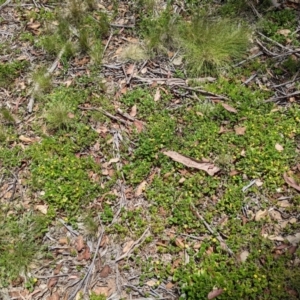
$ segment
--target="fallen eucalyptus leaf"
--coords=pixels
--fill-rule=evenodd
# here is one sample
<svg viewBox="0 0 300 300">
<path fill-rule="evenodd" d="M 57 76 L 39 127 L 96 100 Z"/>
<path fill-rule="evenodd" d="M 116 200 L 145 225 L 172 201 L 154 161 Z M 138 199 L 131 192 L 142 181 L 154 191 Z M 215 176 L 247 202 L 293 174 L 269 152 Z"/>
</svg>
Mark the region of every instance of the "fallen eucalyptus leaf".
<svg viewBox="0 0 300 300">
<path fill-rule="evenodd" d="M 204 162 L 200 162 L 196 160 L 180 154 L 174 151 L 164 151 L 163 154 L 170 157 L 172 159 L 177 162 L 181 163 L 186 166 L 188 167 L 206 171 L 210 176 L 212 176 L 221 170 L 213 164 L 212 163 Z"/>
<path fill-rule="evenodd" d="M 223 289 L 214 289 L 210 292 L 209 293 L 207 297 L 207 299 L 213 299 L 222 294 L 223 293 Z"/>
<path fill-rule="evenodd" d="M 293 178 L 288 176 L 287 173 L 284 173 L 283 176 L 284 179 L 287 184 L 292 187 L 298 191 L 300 191 L 300 187 L 295 181 Z"/>
<path fill-rule="evenodd" d="M 221 104 L 225 110 L 226 110 L 233 113 L 237 113 L 237 110 L 231 106 L 225 103 L 221 103 Z"/>
</svg>

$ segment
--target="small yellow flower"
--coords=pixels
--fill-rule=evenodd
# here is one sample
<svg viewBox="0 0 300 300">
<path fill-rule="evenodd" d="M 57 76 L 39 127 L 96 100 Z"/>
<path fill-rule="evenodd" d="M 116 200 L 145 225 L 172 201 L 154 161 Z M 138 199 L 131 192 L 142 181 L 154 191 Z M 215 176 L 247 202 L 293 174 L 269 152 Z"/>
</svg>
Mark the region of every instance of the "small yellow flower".
<svg viewBox="0 0 300 300">
<path fill-rule="evenodd" d="M 253 277 L 256 278 L 258 277 L 257 274 L 254 274 Z"/>
</svg>

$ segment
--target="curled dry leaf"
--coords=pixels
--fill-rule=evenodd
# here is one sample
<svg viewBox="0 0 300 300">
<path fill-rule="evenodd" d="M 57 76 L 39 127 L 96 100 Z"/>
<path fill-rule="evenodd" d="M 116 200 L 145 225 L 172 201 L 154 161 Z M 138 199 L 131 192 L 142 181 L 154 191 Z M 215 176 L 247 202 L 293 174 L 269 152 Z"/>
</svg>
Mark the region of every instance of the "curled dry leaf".
<svg viewBox="0 0 300 300">
<path fill-rule="evenodd" d="M 286 208 L 291 206 L 291 203 L 287 200 L 281 200 L 283 201 L 278 201 L 277 204 L 279 207 Z"/>
<path fill-rule="evenodd" d="M 134 243 L 134 241 L 132 240 L 127 242 L 126 242 L 122 252 L 125 253 L 127 253 L 131 248 Z"/>
<path fill-rule="evenodd" d="M 246 130 L 246 127 L 236 127 L 235 129 L 235 133 L 238 135 L 244 135 Z"/>
<path fill-rule="evenodd" d="M 281 29 L 276 32 L 278 33 L 285 36 L 286 38 L 291 32 L 291 30 L 287 29 Z"/>
<path fill-rule="evenodd" d="M 60 298 L 58 292 L 53 292 L 55 293 L 51 293 L 53 294 L 46 299 L 48 300 L 59 300 Z"/>
<path fill-rule="evenodd" d="M 269 212 L 269 214 L 271 218 L 272 219 L 276 221 L 280 221 L 282 220 L 281 213 L 277 211 L 273 210 Z"/>
<path fill-rule="evenodd" d="M 285 181 L 288 185 L 292 187 L 298 191 L 300 191 L 300 187 L 295 181 L 293 178 L 288 176 L 287 173 L 284 173 L 283 177 Z"/>
<path fill-rule="evenodd" d="M 110 293 L 110 288 L 108 287 L 98 287 L 94 288 L 93 292 L 97 295 L 105 295 L 103 296 L 108 297 Z"/>
<path fill-rule="evenodd" d="M 138 197 L 142 194 L 146 187 L 147 183 L 148 182 L 144 181 L 142 183 L 141 182 L 137 188 L 136 193 L 135 191 L 135 196 Z"/>
<path fill-rule="evenodd" d="M 29 143 L 27 144 L 32 143 L 36 141 L 36 139 L 27 137 L 23 135 L 20 135 L 19 137 L 20 141 L 24 142 L 25 143 Z"/>
<path fill-rule="evenodd" d="M 112 270 L 108 265 L 105 265 L 101 271 L 100 270 L 100 275 L 102 278 L 106 278 L 107 277 L 111 274 Z"/>
<path fill-rule="evenodd" d="M 110 163 L 115 163 L 119 162 L 119 158 L 113 158 L 109 160 L 108 165 L 112 164 Z"/>
<path fill-rule="evenodd" d="M 78 252 L 80 252 L 85 246 L 84 241 L 82 236 L 78 236 L 76 239 L 75 243 L 75 247 Z"/>
<path fill-rule="evenodd" d="M 158 282 L 154 280 L 150 280 L 145 283 L 150 287 L 152 287 L 156 285 L 157 283 Z"/>
<path fill-rule="evenodd" d="M 58 277 L 53 277 L 49 279 L 47 285 L 47 286 L 49 289 L 53 287 L 57 284 L 58 280 Z"/>
<path fill-rule="evenodd" d="M 257 212 L 255 216 L 255 221 L 259 221 L 264 218 L 268 215 L 268 211 L 266 210 L 261 210 L 257 211 Z"/>
<path fill-rule="evenodd" d="M 135 117 L 137 113 L 137 106 L 135 105 L 133 105 L 131 109 L 130 115 L 131 117 Z"/>
<path fill-rule="evenodd" d="M 223 289 L 214 289 L 210 292 L 209 293 L 207 297 L 207 299 L 213 299 L 217 297 L 223 293 Z"/>
<path fill-rule="evenodd" d="M 143 122 L 138 120 L 134 120 L 133 124 L 136 128 L 139 133 L 143 131 L 144 127 L 144 126 Z"/>
<path fill-rule="evenodd" d="M 131 64 L 128 68 L 126 72 L 127 76 L 128 75 L 132 74 L 135 68 L 135 65 L 133 64 Z"/>
<path fill-rule="evenodd" d="M 43 214 L 47 214 L 47 212 L 48 206 L 46 205 L 37 205 L 36 204 L 35 209 L 38 210 Z"/>
<path fill-rule="evenodd" d="M 185 245 L 181 238 L 176 238 L 175 243 L 178 247 L 183 249 L 185 246 Z"/>
<path fill-rule="evenodd" d="M 159 99 L 160 101 L 161 96 L 159 87 L 158 89 L 157 87 L 156 92 L 154 98 L 154 100 L 156 103 Z"/>
<path fill-rule="evenodd" d="M 188 167 L 206 171 L 210 176 L 212 176 L 221 170 L 213 164 L 212 163 L 204 162 L 200 162 L 196 160 L 180 154 L 174 151 L 164 151 L 163 154 L 170 157 L 172 159 L 177 162 L 181 163 L 186 166 Z"/>
<path fill-rule="evenodd" d="M 225 103 L 221 103 L 221 104 L 225 110 L 226 110 L 233 113 L 237 113 L 237 110 L 231 106 Z"/>
</svg>

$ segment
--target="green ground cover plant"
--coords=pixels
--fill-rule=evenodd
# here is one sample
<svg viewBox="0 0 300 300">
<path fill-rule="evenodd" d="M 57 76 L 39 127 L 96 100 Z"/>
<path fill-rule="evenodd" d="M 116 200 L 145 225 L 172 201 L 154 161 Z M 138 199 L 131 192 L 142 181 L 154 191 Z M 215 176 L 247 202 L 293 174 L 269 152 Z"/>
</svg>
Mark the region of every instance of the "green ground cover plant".
<svg viewBox="0 0 300 300">
<path fill-rule="evenodd" d="M 25 29 L 16 37 L 19 46 L 24 43 L 28 49 L 22 52 L 5 44 L 0 46 L 1 55 L 11 55 L 11 61 L 0 65 L 0 91 L 5 99 L 0 110 L 0 288 L 15 286 L 34 294 L 44 283 L 53 295 L 48 275 L 53 274 L 58 261 L 64 262 L 69 255 L 68 268 L 76 261 L 75 270 L 62 267 L 58 272 L 60 286 L 74 270 L 79 280 L 84 278 L 91 263 L 97 261 L 97 276 L 101 273 L 101 284 L 120 275 L 131 283 L 121 289 L 128 297 L 133 289 L 146 298 L 172 294 L 175 299 L 190 300 L 211 298 L 211 293 L 219 293 L 215 299 L 299 299 L 299 242 L 289 241 L 299 230 L 299 160 L 300 114 L 298 94 L 292 94 L 282 101 L 272 101 L 283 92 L 273 88 L 289 80 L 288 93 L 298 92 L 297 74 L 299 59 L 297 50 L 281 59 L 263 54 L 243 62 L 255 52 L 255 39 L 259 38 L 267 50 L 278 51 L 283 49 L 276 42 L 289 47 L 298 47 L 297 13 L 290 9 L 275 9 L 265 0 L 254 6 L 262 16 L 258 22 L 247 1 L 162 1 L 147 0 L 103 2 L 70 0 L 64 4 L 52 0 L 45 5 L 24 10 L 23 5 L 8 6 L 18 14 Z M 212 175 L 206 170 L 191 168 L 167 155 L 167 151 L 173 151 L 199 163 L 209 163 L 220 170 Z M 110 299 L 111 295 L 92 288 L 85 294 L 79 289 L 77 299 Z M 33 58 L 31 65 L 18 57 L 27 51 Z M 49 74 L 48 69 L 62 50 L 62 54 L 53 72 Z M 33 111 L 29 113 L 27 106 L 30 96 L 34 97 Z M 39 22 L 37 31 L 29 31 L 29 22 Z M 83 249 L 78 250 L 78 236 L 84 238 Z M 89 256 L 80 260 L 80 256 L 86 249 Z M 38 276 L 45 267 L 46 275 Z M 94 252 L 99 241 L 98 256 Z M 34 85 L 40 86 L 34 95 Z"/>
</svg>

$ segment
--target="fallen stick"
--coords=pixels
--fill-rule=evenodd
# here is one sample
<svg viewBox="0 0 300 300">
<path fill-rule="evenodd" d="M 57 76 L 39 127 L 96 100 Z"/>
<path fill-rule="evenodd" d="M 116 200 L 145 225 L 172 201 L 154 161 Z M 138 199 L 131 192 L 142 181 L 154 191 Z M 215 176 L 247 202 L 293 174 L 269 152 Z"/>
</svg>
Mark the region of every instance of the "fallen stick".
<svg viewBox="0 0 300 300">
<path fill-rule="evenodd" d="M 211 234 L 216 235 L 216 236 L 222 247 L 222 244 L 230 256 L 234 256 L 234 255 L 233 251 L 229 248 L 219 233 L 214 231 L 201 215 L 198 212 L 193 204 L 190 204 L 191 209 L 194 214 L 197 218 L 201 220 L 207 229 Z"/>
<path fill-rule="evenodd" d="M 45 75 L 44 76 L 48 78 L 53 72 L 56 68 L 61 58 L 65 51 L 66 47 L 67 46 L 64 46 L 59 53 L 57 57 L 51 66 L 47 71 Z M 38 82 L 35 84 L 31 93 L 31 96 L 28 104 L 27 109 L 29 113 L 32 113 L 35 97 L 35 93 L 39 92 L 40 86 Z"/>
<path fill-rule="evenodd" d="M 129 122 L 115 116 L 109 113 L 101 108 L 91 107 L 84 107 L 80 106 L 77 108 L 84 110 L 92 110 L 97 111 L 102 113 L 106 116 L 121 123 L 125 125 L 129 125 Z"/>
</svg>

